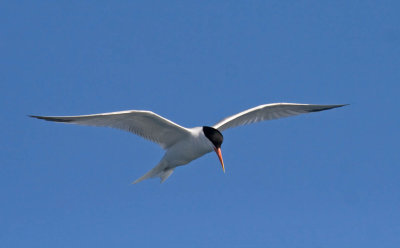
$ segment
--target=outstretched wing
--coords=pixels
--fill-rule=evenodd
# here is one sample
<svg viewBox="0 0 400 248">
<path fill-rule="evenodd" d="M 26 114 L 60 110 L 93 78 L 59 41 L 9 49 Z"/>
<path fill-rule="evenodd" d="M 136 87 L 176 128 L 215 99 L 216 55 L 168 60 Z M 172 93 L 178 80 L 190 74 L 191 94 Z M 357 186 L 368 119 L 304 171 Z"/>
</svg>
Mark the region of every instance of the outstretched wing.
<svg viewBox="0 0 400 248">
<path fill-rule="evenodd" d="M 187 128 L 185 128 L 179 125 L 150 111 L 136 110 L 132 110 L 126 111 L 75 116 L 29 116 L 36 118 L 51 121 L 91 126 L 110 127 L 125 130 L 157 143 L 166 149 L 177 142 L 181 139 L 186 137 L 190 134 Z"/>
<path fill-rule="evenodd" d="M 318 105 L 308 104 L 286 103 L 272 103 L 258 106 L 241 112 L 226 118 L 220 121 L 213 126 L 216 130 L 223 131 L 229 128 L 253 123 L 267 120 L 271 120 L 286 117 L 297 115 L 305 113 L 316 112 L 335 108 L 344 106 L 346 105 Z"/>
</svg>

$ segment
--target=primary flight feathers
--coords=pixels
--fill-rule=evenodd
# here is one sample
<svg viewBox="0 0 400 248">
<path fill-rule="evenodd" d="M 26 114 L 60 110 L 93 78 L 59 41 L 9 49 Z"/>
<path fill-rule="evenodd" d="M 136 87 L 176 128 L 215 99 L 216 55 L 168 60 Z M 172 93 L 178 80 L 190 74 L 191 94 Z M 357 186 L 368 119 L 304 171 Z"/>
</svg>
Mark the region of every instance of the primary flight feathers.
<svg viewBox="0 0 400 248">
<path fill-rule="evenodd" d="M 316 112 L 330 109 L 344 106 L 346 105 L 317 105 L 307 104 L 285 103 L 272 103 L 258 106 L 241 112 L 223 119 L 213 126 L 215 128 L 221 131 L 234 127 L 253 123 L 263 121 L 293 116 L 305 113 Z"/>
<path fill-rule="evenodd" d="M 132 110 L 128 111 L 122 111 L 89 115 L 71 116 L 30 116 L 32 117 L 49 121 L 61 122 L 81 125 L 107 127 L 115 128 L 131 132 L 159 144 L 166 149 L 184 137 L 190 135 L 189 130 L 169 120 L 150 111 L 138 110 Z"/>
<path fill-rule="evenodd" d="M 30 117 L 51 121 L 91 126 L 99 126 L 116 128 L 131 132 L 159 144 L 163 148 L 167 150 L 163 158 L 157 166 L 141 178 L 136 181 L 137 182 L 152 177 L 159 177 L 164 181 L 171 175 L 175 167 L 186 164 L 195 159 L 213 150 L 217 152 L 224 170 L 220 146 L 213 138 L 220 135 L 222 141 L 222 136 L 221 132 L 229 128 L 252 123 L 297 115 L 305 113 L 316 112 L 341 107 L 346 105 L 322 105 L 287 103 L 273 103 L 258 106 L 241 112 L 223 119 L 211 127 L 207 127 L 185 128 L 165 118 L 150 111 L 140 110 L 135 110 L 96 114 L 89 115 L 69 116 L 41 116 L 31 115 Z"/>
</svg>

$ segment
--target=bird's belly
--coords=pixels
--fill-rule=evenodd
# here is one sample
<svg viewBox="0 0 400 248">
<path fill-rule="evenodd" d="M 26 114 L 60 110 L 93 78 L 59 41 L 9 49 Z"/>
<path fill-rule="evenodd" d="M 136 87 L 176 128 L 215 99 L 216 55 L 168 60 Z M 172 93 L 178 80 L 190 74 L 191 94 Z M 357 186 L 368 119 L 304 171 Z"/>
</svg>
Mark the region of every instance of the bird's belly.
<svg viewBox="0 0 400 248">
<path fill-rule="evenodd" d="M 177 144 L 169 149 L 165 154 L 163 159 L 167 160 L 170 165 L 172 165 L 177 166 L 186 164 L 192 161 L 193 160 L 198 158 L 212 151 L 212 148 L 198 143 L 183 142 Z"/>
</svg>

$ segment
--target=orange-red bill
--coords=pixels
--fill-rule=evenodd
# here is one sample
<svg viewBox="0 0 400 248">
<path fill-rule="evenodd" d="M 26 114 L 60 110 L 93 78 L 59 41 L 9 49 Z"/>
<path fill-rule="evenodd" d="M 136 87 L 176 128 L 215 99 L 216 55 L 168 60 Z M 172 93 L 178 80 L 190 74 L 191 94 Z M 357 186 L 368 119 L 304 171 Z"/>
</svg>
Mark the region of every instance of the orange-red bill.
<svg viewBox="0 0 400 248">
<path fill-rule="evenodd" d="M 220 148 L 216 148 L 214 149 L 219 159 L 222 166 L 222 168 L 225 174 L 224 162 L 223 161 L 221 150 Z"/>
</svg>

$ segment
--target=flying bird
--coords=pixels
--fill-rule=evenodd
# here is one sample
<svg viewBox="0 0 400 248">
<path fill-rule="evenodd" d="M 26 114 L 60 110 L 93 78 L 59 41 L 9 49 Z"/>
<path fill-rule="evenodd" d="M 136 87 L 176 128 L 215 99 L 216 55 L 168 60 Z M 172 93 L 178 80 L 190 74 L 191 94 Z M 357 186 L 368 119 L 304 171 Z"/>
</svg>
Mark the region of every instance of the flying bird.
<svg viewBox="0 0 400 248">
<path fill-rule="evenodd" d="M 222 132 L 230 128 L 262 121 L 270 120 L 302 114 L 327 110 L 347 105 L 321 105 L 290 103 L 272 103 L 254 107 L 223 119 L 212 126 L 203 126 L 191 128 L 185 128 L 153 112 L 145 110 L 134 110 L 75 116 L 43 116 L 29 115 L 31 117 L 48 121 L 61 122 L 65 123 L 92 126 L 110 127 L 120 129 L 131 132 L 151 141 L 159 144 L 166 152 L 158 164 L 153 169 L 132 183 L 137 183 L 149 178 L 160 177 L 162 183 L 171 175 L 176 167 L 184 165 L 214 150 L 218 157 L 224 172 L 225 170 L 221 149 L 223 138 Z"/>
</svg>

